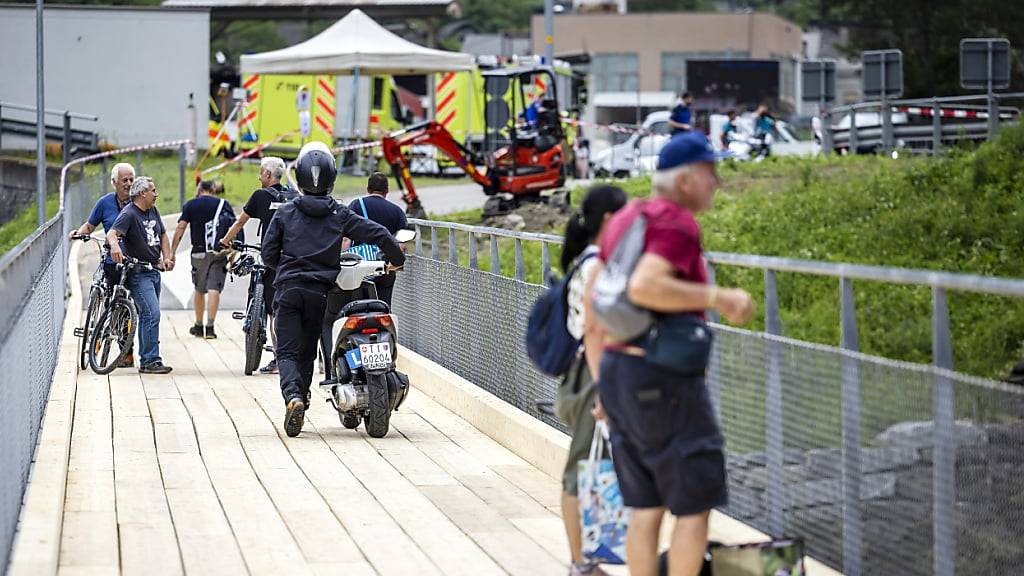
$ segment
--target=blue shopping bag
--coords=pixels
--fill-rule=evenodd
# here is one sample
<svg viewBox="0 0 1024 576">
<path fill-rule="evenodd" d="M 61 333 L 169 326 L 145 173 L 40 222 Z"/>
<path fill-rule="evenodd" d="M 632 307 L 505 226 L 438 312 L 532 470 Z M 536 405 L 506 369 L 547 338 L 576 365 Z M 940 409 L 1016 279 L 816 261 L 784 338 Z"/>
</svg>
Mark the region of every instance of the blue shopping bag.
<svg viewBox="0 0 1024 576">
<path fill-rule="evenodd" d="M 624 505 L 612 459 L 604 457 L 605 426 L 603 422 L 597 422 L 588 460 L 580 460 L 578 467 L 578 494 L 583 543 L 582 550 L 585 557 L 595 562 L 611 564 L 625 564 L 625 552 L 626 536 L 631 510 Z"/>
</svg>

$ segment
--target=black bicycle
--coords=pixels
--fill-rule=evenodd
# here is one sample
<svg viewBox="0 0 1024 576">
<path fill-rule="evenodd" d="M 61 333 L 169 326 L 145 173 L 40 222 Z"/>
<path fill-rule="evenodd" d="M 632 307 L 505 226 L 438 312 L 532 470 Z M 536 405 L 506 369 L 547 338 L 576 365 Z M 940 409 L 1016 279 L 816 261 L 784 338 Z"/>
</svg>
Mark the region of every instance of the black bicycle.
<svg viewBox="0 0 1024 576">
<path fill-rule="evenodd" d="M 95 241 L 100 251 L 100 262 L 93 274 L 84 321 L 81 327 L 75 328 L 74 332 L 75 336 L 80 338 L 79 363 L 80 370 L 84 370 L 89 367 L 89 348 L 90 336 L 94 331 L 99 318 L 109 301 L 109 291 L 104 272 L 104 263 L 109 249 L 100 239 L 87 235 L 76 234 L 72 236 L 72 240 L 79 240 L 84 242 Z"/>
<path fill-rule="evenodd" d="M 259 246 L 245 244 L 239 241 L 233 241 L 231 247 L 241 253 L 230 262 L 229 271 L 235 277 L 250 276 L 250 281 L 246 312 L 233 312 L 232 317 L 243 322 L 242 328 L 245 335 L 245 354 L 244 375 L 250 375 L 258 369 L 266 341 L 265 321 L 267 306 L 265 300 L 263 278 L 266 268 L 261 262 Z"/>
<path fill-rule="evenodd" d="M 111 287 L 107 303 L 91 332 L 89 350 L 89 366 L 98 374 L 105 375 L 113 371 L 125 358 L 131 350 L 138 324 L 138 314 L 136 306 L 126 285 L 128 279 L 134 270 L 154 270 L 153 265 L 127 256 L 119 266 L 121 273 L 118 282 Z"/>
</svg>

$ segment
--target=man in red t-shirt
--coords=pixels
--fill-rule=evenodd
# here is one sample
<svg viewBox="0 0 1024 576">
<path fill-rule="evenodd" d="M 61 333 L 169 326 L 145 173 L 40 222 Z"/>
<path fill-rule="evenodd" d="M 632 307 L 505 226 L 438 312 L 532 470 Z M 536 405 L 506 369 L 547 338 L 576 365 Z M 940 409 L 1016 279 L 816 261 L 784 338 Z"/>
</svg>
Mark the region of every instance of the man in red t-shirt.
<svg viewBox="0 0 1024 576">
<path fill-rule="evenodd" d="M 660 525 L 666 508 L 677 518 L 669 554 L 669 571 L 672 576 L 698 575 L 707 543 L 707 526 L 710 509 L 727 504 L 723 441 L 702 377 L 689 377 L 646 361 L 642 347 L 607 340 L 599 326 L 590 326 L 584 339 L 591 370 L 598 382 L 599 401 L 595 411 L 608 420 L 617 475 L 625 504 L 634 508 L 627 538 L 627 554 L 630 573 L 636 576 L 654 576 L 657 572 L 657 548 Z M 716 309 L 731 323 L 744 323 L 753 315 L 754 304 L 749 294 L 741 289 L 720 289 L 709 285 L 700 243 L 700 230 L 693 214 L 709 209 L 719 180 L 714 168 L 715 156 L 708 140 L 700 131 L 676 135 L 659 153 L 658 170 L 653 177 L 654 197 L 645 201 L 634 201 L 612 217 L 599 243 L 601 262 L 606 261 L 636 217 L 643 212 L 647 222 L 644 251 L 630 279 L 627 293 L 634 304 L 661 314 L 702 313 L 707 309 Z M 588 309 L 585 318 L 594 318 Z"/>
</svg>

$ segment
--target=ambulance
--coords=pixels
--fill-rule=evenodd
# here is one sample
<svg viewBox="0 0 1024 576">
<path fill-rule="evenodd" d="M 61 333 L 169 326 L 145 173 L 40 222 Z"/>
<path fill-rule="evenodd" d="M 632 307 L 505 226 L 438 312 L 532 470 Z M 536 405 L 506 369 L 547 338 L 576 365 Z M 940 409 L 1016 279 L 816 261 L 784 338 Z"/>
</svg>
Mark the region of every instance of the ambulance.
<svg viewBox="0 0 1024 576">
<path fill-rule="evenodd" d="M 224 110 L 226 99 L 211 97 L 210 140 L 211 154 L 250 150 L 261 145 L 267 145 L 267 149 L 284 153 L 297 152 L 305 142 L 319 141 L 331 146 L 344 141 L 364 141 L 379 140 L 384 134 L 400 129 L 409 122 L 409 112 L 399 103 L 397 86 L 391 76 L 364 76 L 355 80 L 352 76 L 247 74 L 241 77 L 241 86 L 246 92 L 246 100 L 222 132 L 223 123 L 231 114 L 232 110 Z M 308 101 L 309 107 L 309 137 L 304 139 L 300 126 L 300 114 L 296 100 Z M 353 84 L 355 88 L 355 115 L 350 115 Z M 296 99 L 300 91 L 309 93 L 307 99 Z"/>
</svg>

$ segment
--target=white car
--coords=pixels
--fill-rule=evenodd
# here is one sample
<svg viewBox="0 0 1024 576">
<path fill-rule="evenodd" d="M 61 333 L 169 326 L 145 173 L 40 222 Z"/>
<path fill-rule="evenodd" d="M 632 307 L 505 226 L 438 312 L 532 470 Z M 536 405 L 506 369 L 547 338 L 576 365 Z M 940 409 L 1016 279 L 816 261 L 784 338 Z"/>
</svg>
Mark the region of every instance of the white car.
<svg viewBox="0 0 1024 576">
<path fill-rule="evenodd" d="M 670 111 L 658 111 L 648 115 L 641 126 L 641 130 L 628 135 L 626 139 L 596 154 L 591 161 L 592 171 L 599 176 L 625 177 L 641 172 L 649 172 L 655 169 L 658 155 L 661 148 L 670 137 L 670 129 L 668 122 Z"/>
<path fill-rule="evenodd" d="M 770 155 L 785 156 L 813 156 L 819 152 L 819 146 L 812 141 L 800 140 L 793 135 L 786 121 L 776 120 L 775 125 L 775 130 L 770 139 Z M 754 147 L 751 141 L 754 137 L 754 124 L 753 115 L 747 114 L 736 117 L 737 133 L 734 143 L 730 145 L 729 149 L 737 159 L 747 159 Z M 719 114 L 712 114 L 709 119 L 710 137 L 713 146 L 717 152 L 726 152 L 721 141 L 722 129 L 728 119 L 727 115 Z"/>
</svg>

